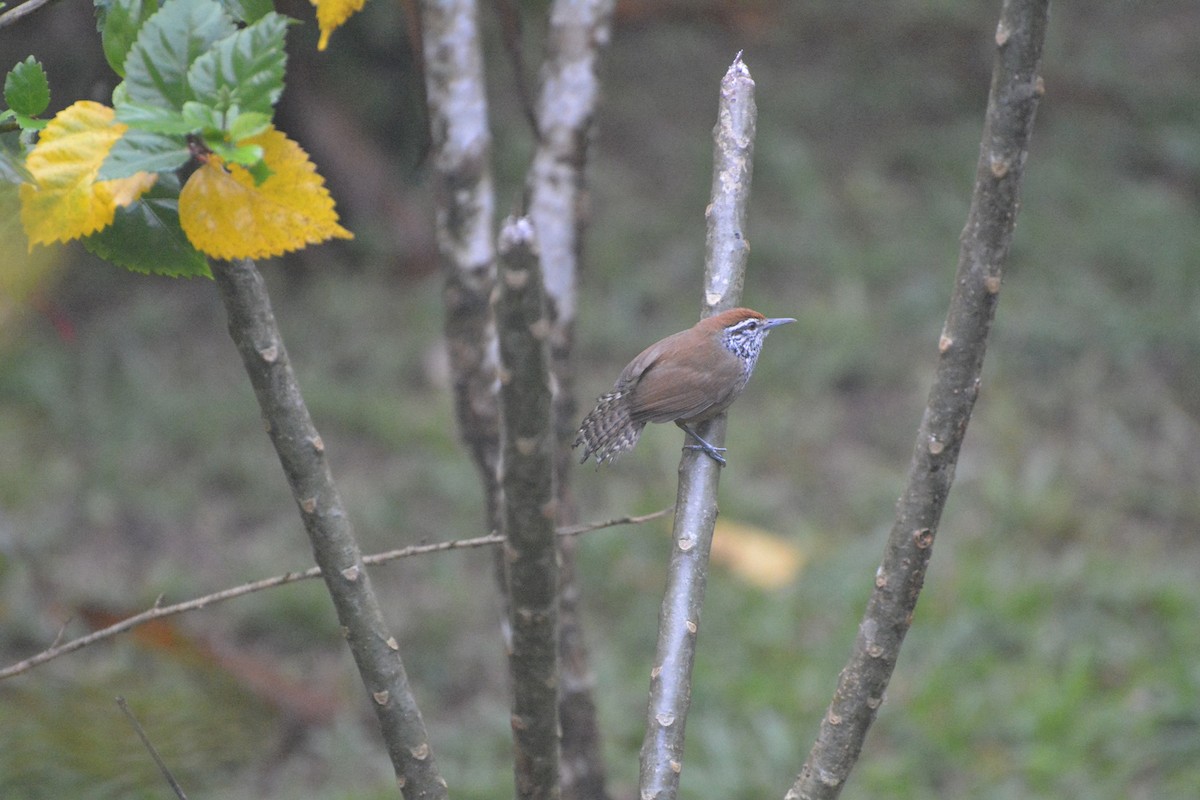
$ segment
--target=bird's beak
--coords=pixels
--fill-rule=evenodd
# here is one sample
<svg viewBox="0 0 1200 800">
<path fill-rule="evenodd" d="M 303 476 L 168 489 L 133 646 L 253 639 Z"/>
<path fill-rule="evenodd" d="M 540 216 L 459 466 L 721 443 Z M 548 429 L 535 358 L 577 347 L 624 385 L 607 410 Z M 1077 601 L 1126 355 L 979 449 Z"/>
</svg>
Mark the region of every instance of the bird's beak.
<svg viewBox="0 0 1200 800">
<path fill-rule="evenodd" d="M 763 324 L 766 329 L 769 330 L 775 327 L 791 323 L 798 321 L 793 318 L 770 318 L 765 320 Z"/>
</svg>

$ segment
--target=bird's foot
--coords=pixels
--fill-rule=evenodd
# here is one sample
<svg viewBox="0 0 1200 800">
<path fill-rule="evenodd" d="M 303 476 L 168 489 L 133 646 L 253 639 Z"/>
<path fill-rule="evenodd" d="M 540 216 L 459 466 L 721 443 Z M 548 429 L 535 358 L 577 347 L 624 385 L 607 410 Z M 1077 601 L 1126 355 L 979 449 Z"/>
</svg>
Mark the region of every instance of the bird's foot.
<svg viewBox="0 0 1200 800">
<path fill-rule="evenodd" d="M 722 455 L 727 449 L 723 447 L 716 447 L 697 434 L 690 426 L 681 422 L 676 424 L 699 444 L 685 444 L 683 449 L 701 450 L 711 458 L 719 465 L 723 467 L 727 464 L 726 460 Z"/>
</svg>

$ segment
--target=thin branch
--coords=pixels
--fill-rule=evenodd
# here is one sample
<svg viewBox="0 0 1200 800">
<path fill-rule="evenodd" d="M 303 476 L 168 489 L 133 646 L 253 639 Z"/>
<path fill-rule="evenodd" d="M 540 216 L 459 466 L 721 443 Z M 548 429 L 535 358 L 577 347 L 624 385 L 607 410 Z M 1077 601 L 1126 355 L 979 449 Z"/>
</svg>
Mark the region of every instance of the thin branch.
<svg viewBox="0 0 1200 800">
<path fill-rule="evenodd" d="M 129 708 L 124 696 L 117 696 L 115 701 L 129 722 L 147 750 L 163 776 L 174 793 L 179 800 L 188 800 L 182 788 L 173 775 L 150 740 L 143 727 Z"/>
<path fill-rule="evenodd" d="M 42 7 L 48 5 L 56 0 L 26 0 L 28 1 L 16 6 L 0 14 L 0 30 L 15 24 L 38 10 Z"/>
<path fill-rule="evenodd" d="M 553 393 L 553 423 L 556 440 L 554 473 L 559 524 L 573 521 L 578 517 L 570 483 L 575 466 L 569 446 L 575 432 L 577 409 L 573 361 L 577 284 L 587 209 L 585 164 L 594 129 L 593 120 L 600 93 L 599 64 L 610 38 L 614 0 L 557 0 L 551 5 L 535 125 L 539 140 L 527 176 L 529 214 L 538 236 L 540 263 L 546 294 Z M 560 541 L 559 604 L 559 645 L 561 678 L 559 700 L 561 743 L 560 783 L 565 800 L 607 800 L 605 766 L 593 692 L 595 683 L 579 610 L 581 591 L 577 580 L 574 542 Z"/>
<path fill-rule="evenodd" d="M 548 329 L 533 226 L 527 218 L 510 218 L 502 224 L 499 240 L 500 263 L 499 288 L 495 308 L 500 345 L 501 389 L 502 488 L 504 500 L 504 529 L 512 637 L 509 661 L 513 688 L 512 719 L 516 797 L 530 800 L 559 798 L 559 774 L 557 626 L 558 580 L 553 470 L 555 444 L 551 416 L 551 397 L 546 340 Z"/>
<path fill-rule="evenodd" d="M 311 546 L 376 716 L 397 777 L 406 798 L 446 798 L 446 785 L 438 771 L 421 715 L 413 697 L 395 638 L 390 636 L 346 512 L 332 478 L 323 441 L 311 421 L 275 320 L 261 275 L 250 260 L 214 263 L 211 270 L 229 318 L 229 332 L 238 350 L 267 423 L 269 435 L 298 506 Z"/>
<path fill-rule="evenodd" d="M 677 796 L 682 763 L 685 724 L 690 702 L 692 671 L 714 527 L 717 515 L 717 491 L 720 469 L 714 460 L 696 450 L 686 450 L 680 464 L 673 543 L 665 593 L 660 616 L 658 643 L 652 672 L 646 732 L 641 751 L 639 798 L 665 800 Z M 706 274 L 702 316 L 708 316 L 739 305 L 749 246 L 745 234 L 746 212 L 750 188 L 756 116 L 753 80 L 739 53 L 721 82 L 718 121 L 714 129 L 714 172 L 706 244 Z M 717 447 L 723 444 L 726 420 L 723 413 L 699 432 Z"/>
<path fill-rule="evenodd" d="M 51 647 L 0 671 L 0 681 L 28 671 L 44 663 L 125 632 L 152 621 L 204 608 L 208 606 L 286 584 L 323 577 L 319 566 L 305 570 L 287 573 L 242 584 L 186 601 L 164 606 L 157 602 L 151 608 L 81 637 L 59 644 L 63 639 L 65 625 L 59 630 Z M 505 538 L 499 533 L 472 538 L 411 546 L 362 557 L 363 565 L 372 566 L 414 556 L 502 544 Z M 630 524 L 642 524 L 665 516 L 673 511 L 673 507 L 644 515 L 623 517 L 601 522 L 559 528 L 556 532 L 559 537 L 568 538 L 607 528 Z"/>
<path fill-rule="evenodd" d="M 958 456 L 979 389 L 986 344 L 1001 289 L 1002 269 L 1010 247 L 1018 206 L 1018 197 L 1037 105 L 1043 91 L 1039 70 L 1048 13 L 1048 0 L 1005 0 L 996 32 L 996 55 L 972 203 L 962 237 L 958 268 L 947 319 L 938 343 L 938 365 L 926 408 L 919 428 L 907 480 L 868 604 L 849 661 L 841 672 L 834 697 L 820 725 L 820 733 L 799 776 L 786 795 L 787 800 L 836 798 L 843 788 L 883 699 L 904 637 L 910 627 L 941 516 L 952 483 Z"/>
</svg>

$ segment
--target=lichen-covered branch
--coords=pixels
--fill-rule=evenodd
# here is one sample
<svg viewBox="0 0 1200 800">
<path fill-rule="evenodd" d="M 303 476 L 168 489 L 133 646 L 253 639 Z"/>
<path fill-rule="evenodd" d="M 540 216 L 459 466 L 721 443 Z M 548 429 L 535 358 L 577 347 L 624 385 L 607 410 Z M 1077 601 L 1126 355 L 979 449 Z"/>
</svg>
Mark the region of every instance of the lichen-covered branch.
<svg viewBox="0 0 1200 800">
<path fill-rule="evenodd" d="M 1043 91 L 1039 71 L 1048 11 L 1048 0 L 1005 0 L 996 32 L 994 68 L 972 203 L 962 237 L 958 268 L 947 319 L 938 343 L 938 363 L 926 410 L 920 425 L 905 488 L 850 659 L 840 674 L 836 692 L 820 726 L 819 736 L 799 776 L 785 797 L 790 800 L 838 797 L 860 752 L 867 732 L 881 704 L 912 618 L 967 426 L 978 392 L 986 345 L 996 307 L 1018 207 L 1018 197 L 1037 105 Z"/>
<path fill-rule="evenodd" d="M 553 468 L 555 445 L 551 415 L 551 394 L 546 341 L 548 330 L 533 226 L 527 218 L 509 219 L 502 226 L 499 238 L 500 261 L 499 290 L 496 304 L 501 370 L 501 418 L 503 513 L 512 638 L 510 662 L 513 685 L 512 719 L 516 797 L 546 800 L 559 797 L 559 752 L 557 636 L 558 577 Z"/>
<path fill-rule="evenodd" d="M 488 512 L 488 530 L 498 530 L 500 521 L 498 474 L 499 447 L 496 392 L 496 333 L 489 300 L 495 284 L 494 197 L 490 161 L 490 137 L 477 10 L 473 0 L 425 0 L 420 3 L 426 94 L 435 179 L 437 239 L 444 277 L 445 335 L 450 359 L 459 428 L 483 480 Z"/>
<path fill-rule="evenodd" d="M 535 119 L 539 139 L 528 175 L 529 215 L 538 234 L 541 271 L 545 283 L 553 393 L 553 421 L 556 439 L 555 477 L 560 525 L 574 522 L 577 514 L 570 489 L 574 465 L 569 446 L 578 420 L 572 357 L 577 304 L 576 299 L 578 265 L 586 222 L 586 160 L 600 88 L 598 63 L 609 40 L 614 0 L 555 0 L 550 10 L 546 52 Z M 565 800 L 606 800 L 605 771 L 593 692 L 595 682 L 578 609 L 580 589 L 575 578 L 575 542 L 568 540 L 560 542 L 561 567 L 560 576 L 559 635 L 561 680 L 559 717 L 562 729 L 561 786 Z"/>
<path fill-rule="evenodd" d="M 709 565 L 712 536 L 717 514 L 718 463 L 697 450 L 686 450 L 680 465 L 673 540 L 665 596 L 660 614 L 659 633 L 651 680 L 646 732 L 641 751 L 639 796 L 645 800 L 666 800 L 677 795 L 682 763 L 685 724 L 690 702 L 692 670 Z M 721 82 L 717 125 L 714 129 L 714 171 L 711 202 L 706 214 L 708 223 L 704 298 L 701 313 L 706 317 L 739 305 L 749 247 L 744 227 L 751 180 L 756 116 L 753 80 L 739 53 Z M 698 431 L 711 443 L 723 445 L 726 419 L 723 413 Z"/>
<path fill-rule="evenodd" d="M 251 260 L 215 263 L 211 269 L 229 318 L 229 331 L 243 361 L 267 425 L 269 435 L 298 506 L 311 546 L 378 721 L 404 796 L 410 800 L 447 797 L 446 786 L 437 769 L 422 717 L 410 690 L 396 639 L 388 632 L 349 519 L 332 478 L 323 442 L 312 422 L 297 383 L 261 277 Z"/>
</svg>

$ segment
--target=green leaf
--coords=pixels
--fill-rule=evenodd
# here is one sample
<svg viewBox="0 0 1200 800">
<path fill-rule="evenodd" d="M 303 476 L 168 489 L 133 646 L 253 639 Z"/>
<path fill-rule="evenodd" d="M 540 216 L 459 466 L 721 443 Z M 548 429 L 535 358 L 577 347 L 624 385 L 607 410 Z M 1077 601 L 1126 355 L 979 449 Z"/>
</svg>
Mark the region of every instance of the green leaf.
<svg viewBox="0 0 1200 800">
<path fill-rule="evenodd" d="M 224 115 L 207 105 L 196 101 L 189 101 L 183 105 L 182 118 L 189 125 L 191 131 L 201 131 L 210 133 L 222 131 L 224 126 Z"/>
<path fill-rule="evenodd" d="M 192 132 L 197 129 L 189 123 L 184 114 L 177 110 L 158 106 L 151 106 L 130 102 L 126 102 L 116 106 L 116 119 L 135 129 L 156 133 L 182 135 Z"/>
<path fill-rule="evenodd" d="M 7 74 L 4 84 L 4 97 L 9 108 L 16 112 L 18 118 L 24 116 L 29 118 L 36 117 L 45 111 L 50 101 L 50 93 L 48 80 L 42 65 L 31 55 L 25 61 L 19 63 Z"/>
<path fill-rule="evenodd" d="M 210 148 L 225 161 L 239 164 L 248 168 L 263 160 L 264 148 L 259 145 L 246 145 L 240 146 L 218 141 L 208 142 Z"/>
<path fill-rule="evenodd" d="M 158 105 L 180 110 L 185 102 L 195 97 L 188 85 L 187 74 L 193 62 L 217 41 L 230 35 L 235 29 L 234 23 L 216 0 L 169 0 L 143 24 L 125 60 L 126 95 L 129 101 L 149 106 Z"/>
<path fill-rule="evenodd" d="M 127 177 L 139 172 L 161 172 L 174 170 L 186 163 L 191 157 L 191 151 L 184 137 L 173 137 L 131 128 L 115 143 L 100 168 L 97 179 L 101 181 Z"/>
<path fill-rule="evenodd" d="M 255 112 L 270 115 L 283 90 L 283 81 L 286 58 L 284 42 L 288 18 L 271 12 L 251 25 L 219 41 L 207 52 L 196 59 L 188 72 L 187 79 L 196 99 L 220 110 L 236 105 L 244 112 Z"/>
<path fill-rule="evenodd" d="M 247 23 L 253 23 L 275 10 L 272 0 L 222 0 L 228 13 L 235 19 Z"/>
<path fill-rule="evenodd" d="M 101 34 L 102 45 L 105 56 L 111 68 L 120 76 L 125 77 L 124 62 L 135 41 L 141 27 L 159 8 L 158 0 L 103 0 L 97 2 L 98 28 Z"/>
<path fill-rule="evenodd" d="M 227 128 L 229 140 L 233 142 L 238 142 L 264 132 L 271 125 L 271 119 L 269 115 L 251 112 L 232 115 L 227 121 Z"/>
<path fill-rule="evenodd" d="M 19 126 L 24 130 L 42 130 L 48 125 L 49 120 L 33 118 L 22 114 L 15 114 L 14 117 Z"/>
<path fill-rule="evenodd" d="M 265 161 L 261 159 L 253 164 L 247 165 L 247 170 L 253 178 L 256 186 L 261 186 L 274 172 L 266 163 Z"/>
<path fill-rule="evenodd" d="M 118 209 L 111 225 L 97 233 L 82 239 L 84 247 L 90 252 L 121 267 L 137 272 L 182 277 L 211 277 L 207 258 L 192 246 L 179 224 L 178 205 L 179 183 L 174 175 L 160 175 L 156 185 L 138 200 L 127 207 Z"/>
</svg>

